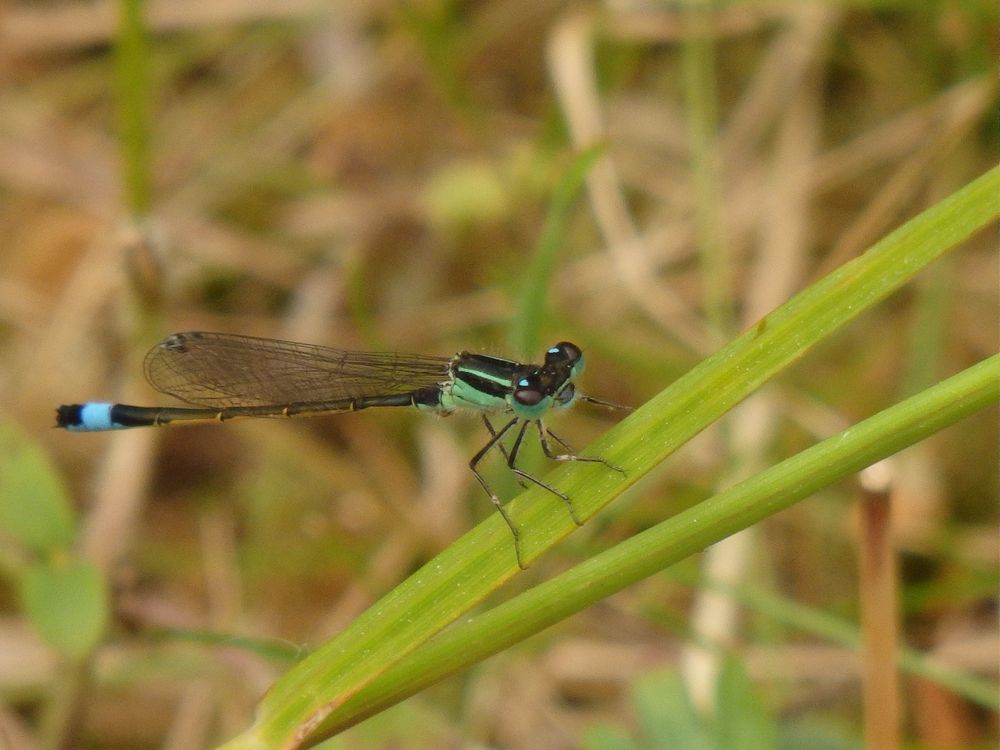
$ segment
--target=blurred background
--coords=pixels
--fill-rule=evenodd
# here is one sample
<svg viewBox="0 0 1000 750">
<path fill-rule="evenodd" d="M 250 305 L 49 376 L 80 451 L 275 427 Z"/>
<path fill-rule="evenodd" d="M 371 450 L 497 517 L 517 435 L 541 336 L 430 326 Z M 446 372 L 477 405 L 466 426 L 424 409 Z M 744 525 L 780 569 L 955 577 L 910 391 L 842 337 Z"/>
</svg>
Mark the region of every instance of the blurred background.
<svg viewBox="0 0 1000 750">
<path fill-rule="evenodd" d="M 8 472 L 15 464 L 64 516 L 58 542 L 30 546 L 1 529 L 0 734 L 11 748 L 56 747 L 60 736 L 92 748 L 209 747 L 247 725 L 258 697 L 302 652 L 318 645 L 493 509 L 465 466 L 486 435 L 476 418 L 439 419 L 390 410 L 303 420 L 249 421 L 85 436 L 52 430 L 54 406 L 87 399 L 171 404 L 142 382 L 142 355 L 170 331 L 225 331 L 362 349 L 447 355 L 465 349 L 537 362 L 548 345 L 568 338 L 588 353 L 582 392 L 636 407 L 764 314 L 996 163 L 995 6 L 985 2 L 698 3 L 415 0 L 411 2 L 179 0 L 150 2 L 6 2 L 0 9 L 0 411 Z M 736 656 L 755 688 L 745 702 L 776 727 L 784 747 L 860 747 L 858 656 L 815 623 L 857 622 L 855 487 L 844 483 L 771 519 L 719 561 L 691 559 L 331 740 L 327 747 L 602 747 L 648 747 L 665 674 L 693 669 L 692 644 Z M 996 232 L 982 234 L 817 350 L 510 583 L 505 598 L 997 350 Z M 893 464 L 904 639 L 974 679 L 996 677 L 996 414 L 980 414 L 910 450 Z M 41 555 L 87 559 L 107 584 L 109 611 L 98 648 L 39 636 L 18 577 Z M 993 747 L 997 715 L 971 692 L 907 674 L 905 735 L 913 747 Z M 752 598 L 711 615 L 700 572 L 735 568 Z M 581 404 L 555 427 L 579 449 L 615 422 L 619 414 Z M 585 184 L 565 203 L 568 179 L 586 148 L 599 147 Z M 504 498 L 518 489 L 495 460 L 485 471 Z M 545 459 L 530 445 L 524 467 L 543 473 Z"/>
</svg>

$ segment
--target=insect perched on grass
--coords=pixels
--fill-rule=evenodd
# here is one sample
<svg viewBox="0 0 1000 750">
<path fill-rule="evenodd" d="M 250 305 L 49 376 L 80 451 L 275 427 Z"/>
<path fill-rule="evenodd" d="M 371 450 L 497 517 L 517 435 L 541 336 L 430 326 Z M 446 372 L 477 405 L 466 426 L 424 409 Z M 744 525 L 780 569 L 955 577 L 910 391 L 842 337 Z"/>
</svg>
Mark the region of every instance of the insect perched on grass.
<svg viewBox="0 0 1000 750">
<path fill-rule="evenodd" d="M 566 408 L 578 399 L 613 407 L 617 405 L 578 394 L 574 382 L 584 369 L 584 355 L 578 346 L 564 341 L 546 350 L 543 364 L 526 364 L 487 355 L 461 352 L 449 357 L 346 351 L 315 345 L 221 333 L 191 332 L 170 335 L 145 355 L 144 370 L 148 382 L 159 391 L 196 406 L 192 407 L 151 407 L 95 402 L 58 406 L 57 425 L 72 431 L 103 431 L 202 420 L 222 421 L 239 417 L 283 417 L 337 413 L 376 407 L 401 406 L 446 415 L 460 408 L 480 412 L 491 439 L 469 461 L 470 468 L 513 533 L 517 562 L 523 569 L 517 528 L 500 500 L 476 467 L 489 451 L 498 445 L 512 473 L 541 487 L 562 499 L 575 523 L 581 524 L 569 496 L 515 466 L 526 430 L 534 424 L 545 456 L 553 460 L 600 463 L 623 474 L 622 470 L 600 457 L 577 456 L 569 445 L 545 426 L 543 419 L 552 408 Z M 492 413 L 512 416 L 498 429 L 488 419 Z M 520 425 L 509 449 L 501 442 L 504 435 Z M 554 453 L 549 438 L 560 444 L 567 453 Z"/>
</svg>

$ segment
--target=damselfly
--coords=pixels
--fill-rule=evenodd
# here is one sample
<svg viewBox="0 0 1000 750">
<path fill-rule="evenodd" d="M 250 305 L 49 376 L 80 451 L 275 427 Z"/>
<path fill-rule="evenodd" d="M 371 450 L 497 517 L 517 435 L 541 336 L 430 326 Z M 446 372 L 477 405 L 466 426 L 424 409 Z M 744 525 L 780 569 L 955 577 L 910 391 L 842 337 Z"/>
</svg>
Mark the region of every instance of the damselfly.
<svg viewBox="0 0 1000 750">
<path fill-rule="evenodd" d="M 510 470 L 519 478 L 544 488 L 564 501 L 575 524 L 581 523 L 570 497 L 515 465 L 527 429 L 534 424 L 544 454 L 552 460 L 600 463 L 624 473 L 603 458 L 579 456 L 542 421 L 550 410 L 564 408 L 579 400 L 615 407 L 612 403 L 578 394 L 574 382 L 584 369 L 582 349 L 566 341 L 547 349 L 543 364 L 535 365 L 464 351 L 448 357 L 346 351 L 315 345 L 221 333 L 189 332 L 173 334 L 156 346 L 144 358 L 146 380 L 157 390 L 196 406 L 192 407 L 151 407 L 101 402 L 64 405 L 57 407 L 57 426 L 73 431 L 103 431 L 199 420 L 225 420 L 241 417 L 286 417 L 355 411 L 372 407 L 409 407 L 444 415 L 462 408 L 479 412 L 491 437 L 469 462 L 470 469 L 506 522 L 514 538 L 517 561 L 522 568 L 519 533 L 506 508 L 476 467 L 494 446 L 500 449 Z M 512 415 L 497 429 L 488 418 L 492 414 Z M 516 434 L 508 449 L 501 440 L 513 429 Z M 566 453 L 554 453 L 549 438 L 562 446 Z"/>
</svg>

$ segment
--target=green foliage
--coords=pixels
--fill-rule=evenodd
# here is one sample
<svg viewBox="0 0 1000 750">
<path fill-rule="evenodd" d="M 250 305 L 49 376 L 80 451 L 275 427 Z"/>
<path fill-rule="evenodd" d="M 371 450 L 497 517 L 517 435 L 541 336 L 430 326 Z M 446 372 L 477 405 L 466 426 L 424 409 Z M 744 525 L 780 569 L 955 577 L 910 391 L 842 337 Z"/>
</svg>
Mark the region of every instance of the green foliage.
<svg viewBox="0 0 1000 750">
<path fill-rule="evenodd" d="M 117 38 L 116 77 L 121 156 L 126 203 L 133 216 L 140 217 L 148 212 L 152 203 L 149 92 L 149 66 L 150 58 L 143 17 L 144 0 L 124 0 L 119 4 L 123 12 L 120 32 Z"/>
<path fill-rule="evenodd" d="M 25 569 L 19 579 L 20 596 L 24 610 L 35 627 L 47 642 L 65 656 L 75 660 L 85 657 L 97 644 L 106 629 L 108 611 L 108 592 L 102 575 L 94 565 L 84 561 L 63 559 L 55 561 L 35 563 Z"/>
<path fill-rule="evenodd" d="M 72 659 L 82 658 L 95 646 L 105 629 L 108 609 L 108 596 L 102 575 L 93 565 L 72 558 L 69 548 L 75 538 L 75 519 L 62 481 L 46 454 L 12 423 L 4 422 L 0 424 L 0 529 L 18 548 L 20 562 L 14 563 L 11 571 L 26 615 L 43 638 L 63 655 Z"/>
<path fill-rule="evenodd" d="M 62 480 L 44 452 L 21 431 L 10 422 L 0 422 L 0 534 L 9 535 L 13 540 L 34 553 L 49 554 L 66 548 L 73 539 L 75 519 Z"/>
<path fill-rule="evenodd" d="M 639 730 L 634 740 L 608 726 L 600 726 L 588 731 L 584 742 L 588 750 L 607 747 L 604 743 L 608 738 L 624 750 L 670 750 L 675 747 L 690 750 L 772 750 L 775 746 L 776 724 L 759 699 L 753 685 L 736 659 L 729 659 L 725 662 L 718 684 L 718 694 L 712 718 L 697 711 L 691 703 L 685 686 L 678 673 L 670 672 L 649 675 L 637 682 L 633 689 L 633 702 Z"/>
<path fill-rule="evenodd" d="M 684 683 L 676 671 L 651 674 L 637 681 L 633 689 L 633 702 L 638 728 L 634 738 L 622 729 L 602 724 L 588 730 L 584 738 L 585 750 L 673 750 L 678 747 L 688 750 L 860 750 L 861 740 L 846 737 L 840 732 L 805 721 L 780 727 L 761 699 L 738 659 L 729 658 L 724 661 L 712 714 L 707 715 L 695 709 L 691 703 Z"/>
<path fill-rule="evenodd" d="M 540 333 L 543 322 L 549 317 L 546 307 L 559 250 L 566 245 L 567 226 L 571 208 L 588 172 L 603 152 L 602 146 L 594 146 L 577 155 L 570 167 L 562 177 L 553 194 L 543 228 L 522 288 L 520 303 L 510 329 L 510 341 L 512 349 L 518 356 L 528 356 L 539 348 Z"/>
</svg>

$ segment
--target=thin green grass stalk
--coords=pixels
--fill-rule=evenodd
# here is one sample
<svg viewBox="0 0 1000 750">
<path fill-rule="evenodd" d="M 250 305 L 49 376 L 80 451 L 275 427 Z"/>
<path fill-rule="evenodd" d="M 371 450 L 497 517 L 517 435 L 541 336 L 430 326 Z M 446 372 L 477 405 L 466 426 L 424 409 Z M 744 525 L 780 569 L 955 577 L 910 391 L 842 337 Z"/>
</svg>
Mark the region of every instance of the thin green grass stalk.
<svg viewBox="0 0 1000 750">
<path fill-rule="evenodd" d="M 944 354 L 947 340 L 946 328 L 951 297 L 952 278 L 954 271 L 950 258 L 944 258 L 935 270 L 934 274 L 924 279 L 917 286 L 915 311 L 908 338 L 908 352 L 904 369 L 905 375 L 899 391 L 903 395 L 910 395 L 933 383 Z"/>
<path fill-rule="evenodd" d="M 718 141 L 717 80 L 714 42 L 711 33 L 711 19 L 712 3 L 690 0 L 684 10 L 685 34 L 681 52 L 688 140 L 691 145 L 691 164 L 694 195 L 696 236 L 701 262 L 701 277 L 706 318 L 713 332 L 724 341 L 733 328 L 731 263 L 722 232 L 720 197 L 724 194 L 721 184 Z"/>
<path fill-rule="evenodd" d="M 232 633 L 184 628 L 175 628 L 163 627 L 150 629 L 144 632 L 149 639 L 169 643 L 191 643 L 209 646 L 216 646 L 235 649 L 286 665 L 304 657 L 306 650 L 284 640 L 241 637 Z"/>
<path fill-rule="evenodd" d="M 143 0 L 120 0 L 120 19 L 116 49 L 116 82 L 119 134 L 125 202 L 132 218 L 142 218 L 148 213 L 152 202 L 150 156 L 150 118 L 148 94 L 150 87 L 148 42 L 143 21 Z"/>
<path fill-rule="evenodd" d="M 566 244 L 567 226 L 572 206 L 591 167 L 604 150 L 603 145 L 595 145 L 578 154 L 557 185 L 553 194 L 543 228 L 530 265 L 523 275 L 525 282 L 521 292 L 519 305 L 510 330 L 511 352 L 518 356 L 531 357 L 539 349 L 542 327 L 549 318 L 546 303 L 559 249 Z"/>
<path fill-rule="evenodd" d="M 562 466 L 547 475 L 546 481 L 572 496 L 579 518 L 588 519 L 699 432 L 823 340 L 900 287 L 922 269 L 997 216 L 1000 168 L 995 168 L 905 224 L 864 253 L 805 290 L 675 382 L 595 443 L 590 452 L 626 469 L 625 476 L 595 464 Z M 260 703 L 255 724 L 224 747 L 229 749 L 297 747 L 326 735 L 343 716 L 335 712 L 519 572 L 509 531 L 497 513 L 461 538 L 357 618 L 351 625 L 280 679 Z M 711 515 L 702 513 L 705 504 L 668 522 L 666 537 L 644 537 L 643 542 L 604 552 L 600 565 L 585 563 L 573 572 L 580 587 L 597 583 L 613 565 L 640 575 L 648 555 L 661 554 L 658 565 L 668 564 L 679 553 L 686 555 L 783 507 L 787 496 L 769 497 L 758 503 L 734 502 L 730 493 Z M 925 399 L 906 403 L 888 419 L 892 439 L 878 441 L 890 453 L 968 412 L 972 399 L 976 408 L 996 397 L 996 371 L 987 374 L 988 386 L 960 395 L 954 382 L 932 391 L 935 399 L 952 388 L 956 403 L 940 402 L 938 411 L 924 415 Z M 528 563 L 576 528 L 560 500 L 534 487 L 509 503 L 509 512 L 521 528 L 522 557 Z M 873 452 L 837 458 L 836 447 L 824 443 L 822 451 L 810 453 L 808 465 L 795 464 L 799 479 L 814 477 L 809 491 L 863 465 Z M 536 616 L 545 617 L 546 611 L 572 609 L 575 588 L 541 588 L 550 598 L 536 601 Z M 766 475 L 773 491 L 788 477 L 780 472 Z M 520 627 L 505 620 L 503 627 Z M 974 374 L 982 379 L 982 366 Z"/>
</svg>

